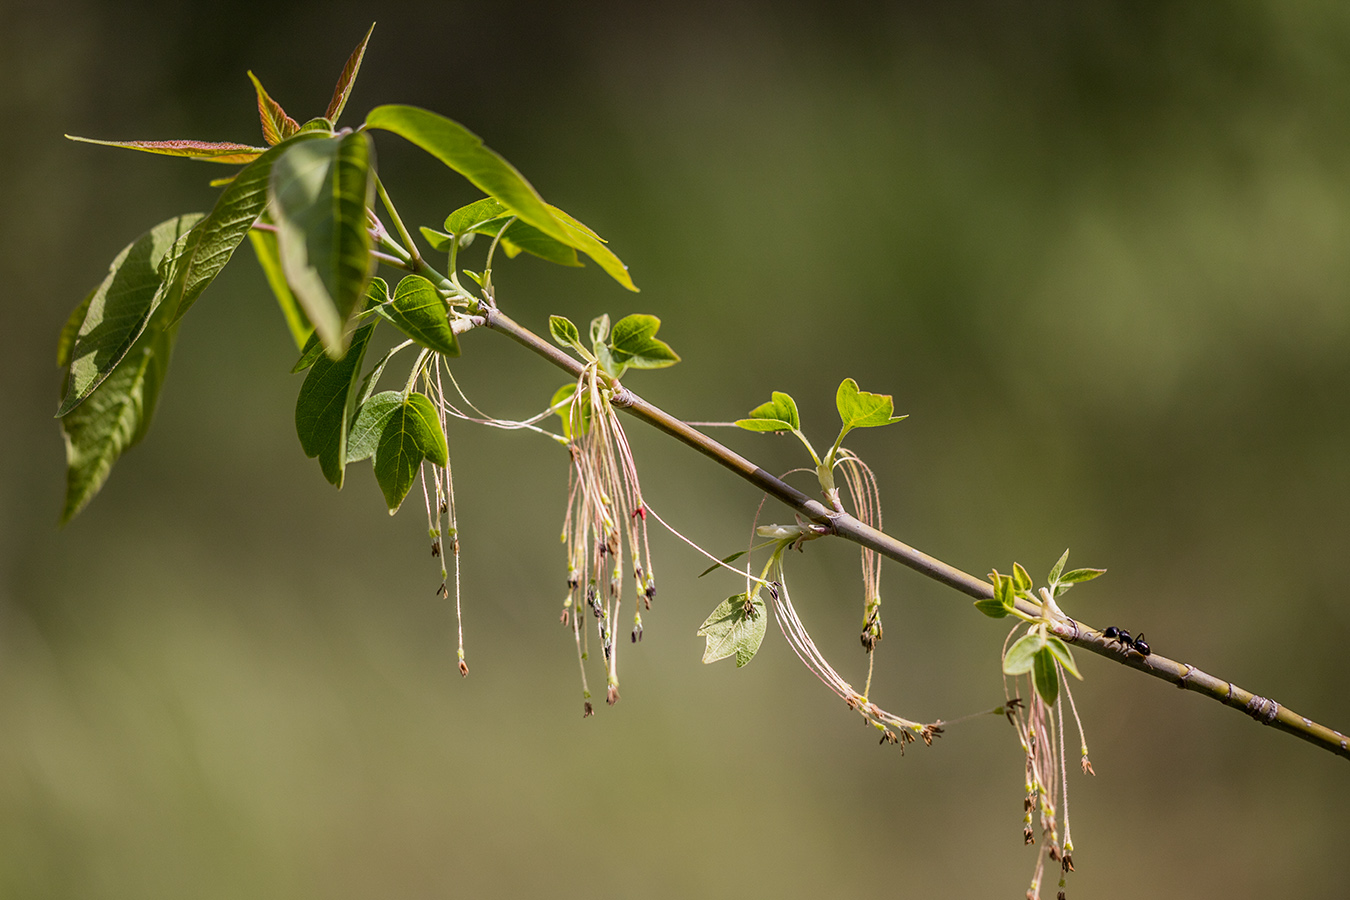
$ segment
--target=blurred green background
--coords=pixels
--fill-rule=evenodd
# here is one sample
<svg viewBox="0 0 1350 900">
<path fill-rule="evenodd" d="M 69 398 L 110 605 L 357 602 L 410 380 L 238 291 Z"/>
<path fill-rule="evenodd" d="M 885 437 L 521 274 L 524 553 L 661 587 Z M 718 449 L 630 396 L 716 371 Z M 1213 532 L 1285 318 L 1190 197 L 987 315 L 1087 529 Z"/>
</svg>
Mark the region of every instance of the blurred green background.
<svg viewBox="0 0 1350 900">
<path fill-rule="evenodd" d="M 0 896 L 28 898 L 1022 896 L 1035 853 L 1021 844 L 1022 759 L 1011 729 L 992 717 L 953 727 L 935 748 L 886 749 L 794 659 L 774 628 L 752 666 L 701 666 L 697 625 L 736 586 L 664 533 L 653 538 L 661 589 L 640 648 L 622 647 L 623 702 L 583 722 L 572 645 L 559 624 L 566 457 L 549 441 L 464 427 L 450 433 L 462 522 L 469 679 L 456 674 L 454 628 L 415 504 L 391 521 L 364 465 L 335 493 L 293 437 L 294 348 L 247 248 L 187 318 L 154 428 L 77 522 L 56 530 L 64 479 L 52 350 L 60 324 L 122 246 L 160 219 L 211 205 L 217 167 L 72 144 L 60 135 L 258 141 L 249 67 L 297 118 L 321 113 L 340 65 L 373 18 L 379 21 L 347 118 L 385 101 L 421 104 L 461 120 L 522 169 L 545 195 L 608 236 L 644 291 L 630 296 L 599 273 L 519 260 L 498 270 L 500 303 L 537 330 L 549 314 L 656 313 L 683 364 L 627 383 L 687 419 L 730 419 L 781 389 L 798 398 L 809 433 L 830 440 L 833 389 L 844 376 L 894 396 L 906 423 L 850 442 L 877 469 L 893 534 L 977 575 L 1019 559 L 1041 576 L 1063 549 L 1111 574 L 1069 595 L 1071 615 L 1147 632 L 1153 647 L 1346 730 L 1350 441 L 1350 5 L 1318 2 L 934 4 L 130 3 L 0 2 L 1 272 L 5 289 L 0 364 Z M 1087 657 L 1078 696 L 1098 776 L 1070 775 L 1077 865 L 1069 896 L 1343 897 L 1350 777 L 1345 761 L 1134 672 Z M 998 703 L 1001 628 L 956 595 L 888 563 L 875 700 L 915 719 L 950 718 Z M 759 497 L 711 463 L 634 424 L 629 431 L 653 507 L 715 552 L 742 545 Z M 862 680 L 856 552 L 818 543 L 790 562 L 798 611 L 846 678 Z M 535 412 L 562 378 L 493 334 L 471 334 L 456 370 L 477 403 L 502 416 Z M 376 141 L 383 175 L 411 222 L 435 225 L 473 190 L 387 134 Z M 730 433 L 727 442 L 777 471 L 801 462 L 787 441 Z"/>
</svg>

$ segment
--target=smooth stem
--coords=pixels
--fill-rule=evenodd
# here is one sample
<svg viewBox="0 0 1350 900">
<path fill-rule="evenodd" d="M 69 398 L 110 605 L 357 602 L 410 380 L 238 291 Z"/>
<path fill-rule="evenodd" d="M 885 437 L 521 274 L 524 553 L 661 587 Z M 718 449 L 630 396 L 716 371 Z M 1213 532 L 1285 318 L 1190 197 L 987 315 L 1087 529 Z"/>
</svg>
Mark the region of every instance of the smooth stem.
<svg viewBox="0 0 1350 900">
<path fill-rule="evenodd" d="M 405 249 L 414 265 L 421 263 L 421 256 L 416 244 L 408 231 L 391 200 L 381 180 L 375 175 L 375 183 L 377 192 L 382 204 L 388 212 Z"/>
<path fill-rule="evenodd" d="M 994 597 L 992 585 L 869 526 L 845 512 L 832 510 L 701 432 L 624 388 L 615 393 L 613 405 L 702 453 L 808 519 L 827 526 L 830 532 L 881 554 L 976 600 Z M 1051 625 L 1051 631 L 1066 641 L 1118 663 L 1244 711 L 1253 718 L 1350 760 L 1350 737 L 1305 718 L 1281 705 L 1195 668 L 1154 653 L 1146 657 L 1109 643 L 1098 630 L 1071 620 Z M 507 336 L 579 379 L 585 365 L 497 310 L 486 310 L 485 326 Z M 1027 619 L 1039 618 L 1042 606 L 1018 599 L 1017 612 Z"/>
</svg>

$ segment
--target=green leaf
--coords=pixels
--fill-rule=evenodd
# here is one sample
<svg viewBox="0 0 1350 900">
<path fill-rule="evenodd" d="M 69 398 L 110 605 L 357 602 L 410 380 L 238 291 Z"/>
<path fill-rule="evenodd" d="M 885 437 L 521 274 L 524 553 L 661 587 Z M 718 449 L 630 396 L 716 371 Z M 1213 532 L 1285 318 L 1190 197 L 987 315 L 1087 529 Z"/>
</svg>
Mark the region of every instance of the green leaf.
<svg viewBox="0 0 1350 900">
<path fill-rule="evenodd" d="M 514 257 L 522 250 L 547 261 L 570 267 L 578 267 L 582 265 L 578 259 L 574 248 L 556 240 L 533 226 L 518 219 L 512 213 L 484 221 L 471 227 L 468 231 L 496 237 L 500 234 L 502 247 L 507 250 L 508 256 Z"/>
<path fill-rule="evenodd" d="M 1052 585 L 1057 585 L 1061 579 L 1062 573 L 1070 551 L 1066 549 L 1055 565 L 1051 569 L 1046 582 Z"/>
<path fill-rule="evenodd" d="M 172 218 L 159 224 L 122 250 L 110 265 L 107 276 L 82 305 L 84 311 L 77 324 L 74 313 L 64 326 L 57 356 L 67 358 L 70 368 L 64 396 L 57 412 L 58 417 L 66 415 L 86 399 L 124 358 L 146 328 L 157 308 L 165 286 L 163 270 L 182 249 L 184 239 L 202 219 L 199 213 Z M 74 338 L 68 337 L 73 328 Z"/>
<path fill-rule="evenodd" d="M 1106 569 L 1092 568 L 1079 568 L 1063 573 L 1058 580 L 1061 585 L 1075 584 L 1093 580 L 1106 572 Z"/>
<path fill-rule="evenodd" d="M 762 642 L 766 630 L 767 612 L 765 605 L 758 595 L 750 596 L 743 593 L 728 598 L 716 607 L 698 630 L 697 635 L 707 638 L 702 661 L 707 665 L 735 654 L 737 667 L 745 666 L 756 654 Z"/>
<path fill-rule="evenodd" d="M 448 450 L 445 437 L 435 408 L 430 399 L 423 394 L 413 393 L 390 413 L 384 422 L 373 458 L 373 466 L 376 479 L 382 490 L 391 515 L 397 511 L 409 491 L 424 459 L 442 468 L 448 464 Z"/>
<path fill-rule="evenodd" d="M 1037 629 L 1017 640 L 1009 649 L 1004 657 L 1003 666 L 1003 673 L 1012 676 L 1024 674 L 1031 670 L 1034 656 L 1045 646 L 1045 636 Z"/>
<path fill-rule="evenodd" d="M 1033 581 L 1024 567 L 1019 563 L 1015 562 L 1013 576 L 1015 587 L 1018 592 L 1030 592 L 1033 586 Z"/>
<path fill-rule="evenodd" d="M 680 357 L 664 342 L 654 337 L 661 324 L 657 317 L 643 314 L 633 314 L 625 317 L 614 324 L 610 337 L 609 344 L 615 363 L 637 369 L 652 369 L 668 367 L 680 361 Z"/>
<path fill-rule="evenodd" d="M 555 392 L 550 401 L 550 406 L 561 419 L 564 436 L 570 440 L 576 436 L 573 427 L 574 412 L 580 416 L 581 435 L 589 431 L 591 409 L 589 393 L 583 393 L 578 406 L 571 402 L 576 393 L 577 383 L 571 382 L 562 386 Z"/>
<path fill-rule="evenodd" d="M 883 426 L 898 422 L 908 416 L 894 416 L 893 400 L 892 396 L 860 391 L 855 380 L 847 377 L 839 386 L 836 396 L 836 403 L 842 424 L 841 436 L 854 428 Z"/>
<path fill-rule="evenodd" d="M 1059 680 L 1055 665 L 1055 658 L 1047 646 L 1035 655 L 1032 672 L 1035 689 L 1048 706 L 1053 706 L 1057 700 L 1059 691 Z"/>
<path fill-rule="evenodd" d="M 233 253 L 268 204 L 268 186 L 273 163 L 297 144 L 314 139 L 313 135 L 298 135 L 267 151 L 242 170 L 220 195 L 210 214 L 196 225 L 181 241 L 182 249 L 171 256 L 172 266 L 164 272 L 164 288 L 155 303 L 167 305 L 171 321 L 179 321 L 229 261 Z"/>
<path fill-rule="evenodd" d="M 401 393 L 396 391 L 387 391 L 372 395 L 359 405 L 348 434 L 347 459 L 348 464 L 372 458 L 375 454 L 382 434 L 389 418 L 403 402 Z"/>
<path fill-rule="evenodd" d="M 297 133 L 300 127 L 298 122 L 285 113 L 284 109 L 269 95 L 253 72 L 248 70 L 247 74 L 255 88 L 258 109 L 264 140 L 270 146 L 275 145 Z"/>
<path fill-rule="evenodd" d="M 997 619 L 1005 617 L 1009 614 L 1006 605 L 996 598 L 989 598 L 980 600 L 973 602 L 976 609 L 987 616 Z"/>
<path fill-rule="evenodd" d="M 464 206 L 451 213 L 446 219 L 443 226 L 449 234 L 460 235 L 468 233 L 483 223 L 497 218 L 507 211 L 507 207 L 493 197 L 487 197 Z"/>
<path fill-rule="evenodd" d="M 151 328 L 141 336 L 115 369 L 97 387 L 80 406 L 61 419 L 67 462 L 67 488 L 60 524 L 64 525 L 83 509 L 102 487 L 113 465 L 123 452 L 144 437 L 154 412 L 173 346 L 175 329 Z"/>
<path fill-rule="evenodd" d="M 995 596 L 1005 608 L 1011 609 L 1015 606 L 1016 592 L 1014 577 L 995 572 Z"/>
<path fill-rule="evenodd" d="M 281 268 L 276 236 L 273 232 L 251 229 L 248 234 L 258 262 L 277 301 L 297 349 L 303 351 L 314 331 L 287 284 Z"/>
<path fill-rule="evenodd" d="M 738 551 L 721 559 L 721 561 L 709 567 L 699 574 L 699 578 L 703 577 L 726 564 L 733 562 L 746 554 L 747 551 Z"/>
<path fill-rule="evenodd" d="M 190 140 L 144 141 L 113 141 L 88 138 L 67 134 L 66 138 L 74 141 L 141 151 L 162 155 L 189 158 L 212 162 L 237 165 L 253 162 L 269 148 L 226 142 L 210 142 Z"/>
<path fill-rule="evenodd" d="M 278 228 L 278 248 L 283 271 L 290 286 L 332 358 L 343 356 L 373 270 L 366 209 L 374 199 L 370 138 L 361 131 L 338 138 L 318 139 L 292 145 L 273 167 L 269 191 Z"/>
<path fill-rule="evenodd" d="M 337 81 L 333 95 L 326 109 L 325 118 L 335 125 L 344 109 L 359 71 L 368 42 L 376 25 L 372 23 L 365 36 L 349 57 Z"/>
<path fill-rule="evenodd" d="M 457 122 L 423 109 L 402 105 L 384 105 L 375 108 L 367 115 L 366 126 L 395 133 L 423 149 L 460 174 L 481 190 L 498 200 L 522 219 L 556 240 L 571 245 L 569 232 L 519 171 L 498 154 L 485 146 L 480 138 Z"/>
<path fill-rule="evenodd" d="M 579 347 L 581 342 L 579 331 L 574 323 L 562 316 L 551 315 L 549 321 L 550 333 L 555 342 L 563 347 Z"/>
<path fill-rule="evenodd" d="M 610 334 L 611 328 L 611 322 L 607 313 L 593 319 L 590 324 L 589 335 L 593 345 L 600 345 L 605 343 Z"/>
<path fill-rule="evenodd" d="M 408 275 L 401 280 L 396 288 L 392 303 L 387 309 L 392 323 L 419 344 L 449 357 L 459 357 L 460 348 L 448 322 L 448 304 L 430 281 L 418 275 Z"/>
<path fill-rule="evenodd" d="M 751 410 L 747 419 L 736 420 L 735 424 L 745 430 L 757 432 L 796 431 L 800 429 L 800 422 L 798 409 L 792 397 L 786 393 L 773 391 L 771 400 Z"/>
<path fill-rule="evenodd" d="M 633 292 L 640 291 L 632 280 L 627 267 L 616 255 L 605 246 L 604 240 L 588 227 L 564 211 L 554 206 L 548 206 L 549 210 L 561 221 L 567 234 L 567 238 L 564 242 L 589 256 L 608 274 L 623 286 Z"/>
<path fill-rule="evenodd" d="M 438 252 L 448 252 L 454 235 L 443 233 L 425 226 L 418 226 L 422 235 L 432 249 Z"/>
<path fill-rule="evenodd" d="M 1083 680 L 1070 651 L 1065 642 L 1060 638 L 1054 635 L 1047 635 L 1046 647 L 1065 670 L 1079 680 Z"/>
<path fill-rule="evenodd" d="M 373 323 L 357 329 L 345 356 L 336 361 L 325 355 L 315 361 L 299 392 L 296 408 L 296 427 L 302 448 L 308 457 L 318 457 L 325 478 L 340 489 L 343 484 L 347 455 L 347 437 L 357 397 L 358 376 L 370 336 L 374 329 Z"/>
</svg>

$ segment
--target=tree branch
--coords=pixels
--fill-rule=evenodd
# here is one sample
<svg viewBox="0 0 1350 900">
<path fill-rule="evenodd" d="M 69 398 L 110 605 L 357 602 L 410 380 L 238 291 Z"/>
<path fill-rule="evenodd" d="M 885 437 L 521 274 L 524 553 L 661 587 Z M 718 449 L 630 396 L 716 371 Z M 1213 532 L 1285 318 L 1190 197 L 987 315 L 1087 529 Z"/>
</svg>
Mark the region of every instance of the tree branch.
<svg viewBox="0 0 1350 900">
<path fill-rule="evenodd" d="M 624 388 L 614 397 L 613 405 L 697 450 L 780 501 L 804 517 L 829 527 L 832 533 L 872 550 L 975 599 L 993 598 L 992 585 L 924 553 L 844 513 L 837 513 L 701 432 Z M 1062 639 L 1121 664 L 1244 711 L 1255 720 L 1295 736 L 1350 760 L 1350 738 L 1296 713 L 1281 704 L 1210 675 L 1191 665 L 1175 661 L 1154 653 L 1145 657 L 1106 640 L 1098 629 L 1074 621 L 1053 628 Z M 509 337 L 578 378 L 585 366 L 579 361 L 494 308 L 484 310 L 486 327 Z M 1040 615 L 1040 607 L 1018 599 L 1018 609 L 1030 615 Z"/>
</svg>

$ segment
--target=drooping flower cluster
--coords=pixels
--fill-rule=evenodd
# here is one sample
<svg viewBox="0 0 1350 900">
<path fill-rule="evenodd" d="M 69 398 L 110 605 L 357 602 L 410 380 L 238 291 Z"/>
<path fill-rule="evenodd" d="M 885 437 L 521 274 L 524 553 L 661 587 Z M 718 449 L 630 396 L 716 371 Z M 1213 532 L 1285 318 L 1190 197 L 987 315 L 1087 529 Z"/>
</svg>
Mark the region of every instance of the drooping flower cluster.
<svg viewBox="0 0 1350 900">
<path fill-rule="evenodd" d="M 568 576 L 562 621 L 573 629 L 583 681 L 584 716 L 593 713 L 585 668 L 589 653 L 589 631 L 583 627 L 584 605 L 592 614 L 606 667 L 606 700 L 611 706 L 619 699 L 615 632 L 620 614 L 626 557 L 631 565 L 636 597 L 631 642 L 639 642 L 643 634 L 641 611 L 649 608 L 656 591 L 646 528 L 647 513 L 631 449 L 612 404 L 614 390 L 592 365 L 581 374 L 564 410 L 571 462 L 567 511 L 562 538 L 567 547 Z"/>
</svg>

